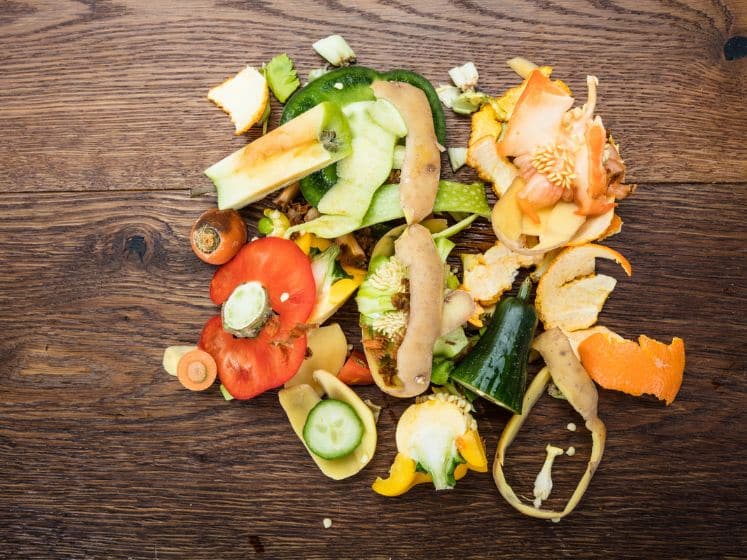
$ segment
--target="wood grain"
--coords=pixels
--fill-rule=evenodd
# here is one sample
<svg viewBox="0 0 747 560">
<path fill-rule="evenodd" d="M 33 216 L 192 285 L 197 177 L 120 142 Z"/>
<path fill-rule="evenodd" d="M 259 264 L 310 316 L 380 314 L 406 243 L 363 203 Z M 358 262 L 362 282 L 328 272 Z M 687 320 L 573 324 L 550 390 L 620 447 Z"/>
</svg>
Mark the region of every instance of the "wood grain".
<svg viewBox="0 0 747 560">
<path fill-rule="evenodd" d="M 670 4 L 657 2 L 485 3 L 471 2 L 414 4 L 386 1 L 342 4 L 331 0 L 310 6 L 307 1 L 259 2 L 151 2 L 147 1 L 87 2 L 73 1 L 15 2 L 9 3 L 0 32 L 0 127 L 11 132 L 0 139 L 0 189 L 7 191 L 130 189 L 144 190 L 186 188 L 207 181 L 199 172 L 245 142 L 243 138 L 230 139 L 231 123 L 204 98 L 208 89 L 247 63 L 258 65 L 282 49 L 292 54 L 303 77 L 321 62 L 309 46 L 315 39 L 335 31 L 346 32 L 363 63 L 380 69 L 411 65 L 435 82 L 446 82 L 448 68 L 467 59 L 476 61 L 484 90 L 495 94 L 516 81 L 502 61 L 517 54 L 556 66 L 556 74 L 569 82 L 581 100 L 585 99 L 585 74 L 592 73 L 600 77 L 601 113 L 623 145 L 633 175 L 641 182 L 738 182 L 747 179 L 747 165 L 740 131 L 747 130 L 745 63 L 724 61 L 722 46 L 731 33 L 735 16 L 729 5 L 700 1 Z M 468 126 L 466 119 L 451 119 L 450 143 L 463 144 Z"/>
<path fill-rule="evenodd" d="M 5 505 L 0 512 L 0 557 L 125 558 L 192 558 L 386 558 L 578 556 L 659 554 L 674 557 L 738 554 L 745 544 L 736 527 L 744 511 L 745 460 L 745 324 L 741 318 L 746 302 L 742 209 L 747 201 L 747 185 L 718 189 L 680 185 L 646 185 L 622 207 L 624 230 L 609 243 L 629 256 L 636 272 L 621 282 L 605 308 L 601 322 L 629 337 L 642 332 L 663 339 L 679 334 L 688 342 L 688 370 L 681 394 L 671 407 L 603 391 L 600 412 L 610 431 L 604 463 L 579 511 L 558 526 L 521 518 L 502 501 L 488 475 L 470 475 L 456 491 L 437 494 L 421 488 L 398 500 L 383 500 L 367 488 L 375 475 L 385 473 L 393 454 L 393 430 L 403 405 L 369 388 L 365 394 L 388 406 L 380 423 L 380 446 L 375 460 L 360 476 L 338 484 L 322 478 L 291 433 L 273 392 L 247 403 L 224 403 L 216 391 L 190 395 L 159 368 L 164 345 L 194 341 L 203 322 L 215 312 L 205 290 L 211 273 L 186 248 L 190 222 L 208 204 L 173 193 L 20 194 L 1 196 L 0 261 L 10 265 L 0 276 L 3 375 L 0 379 L 0 485 Z M 520 492 L 529 493 L 546 442 L 576 445 L 580 454 L 556 470 L 556 497 L 568 494 L 590 448 L 585 434 L 564 431 L 573 414 L 547 398 L 512 450 L 513 468 L 509 471 Z M 507 415 L 486 406 L 479 419 L 491 454 Z M 484 223 L 465 245 L 477 247 L 491 238 Z M 347 332 L 354 332 L 354 311 L 348 306 L 341 318 Z M 320 528 L 324 516 L 333 519 L 333 529 Z"/>
<path fill-rule="evenodd" d="M 745 1 L 629 2 L 355 2 L 200 2 L 0 0 L 0 309 L 0 559 L 430 558 L 705 558 L 744 557 L 747 474 L 746 252 L 747 162 L 744 152 L 746 61 L 724 61 L 723 41 L 744 30 Z M 684 386 L 673 406 L 601 391 L 600 414 L 610 431 L 603 463 L 578 510 L 558 525 L 522 518 L 501 499 L 489 475 L 470 474 L 455 491 L 439 493 L 421 487 L 394 501 L 378 497 L 368 487 L 376 475 L 385 474 L 394 455 L 394 426 L 405 405 L 369 387 L 361 392 L 384 405 L 377 456 L 360 475 L 337 484 L 322 477 L 291 432 L 273 391 L 245 403 L 224 403 L 217 391 L 189 394 L 160 369 L 164 346 L 196 341 L 202 324 L 216 311 L 206 294 L 211 271 L 188 250 L 187 235 L 194 218 L 213 201 L 187 199 L 186 188 L 205 182 L 200 170 L 247 141 L 232 136 L 229 120 L 203 98 L 208 88 L 245 63 L 257 64 L 286 49 L 303 73 L 319 65 L 310 42 L 330 32 L 344 32 L 365 64 L 380 68 L 409 65 L 438 83 L 453 64 L 474 59 L 484 88 L 494 93 L 514 80 L 501 61 L 517 53 L 555 66 L 581 97 L 585 73 L 601 77 L 601 113 L 620 141 L 638 191 L 620 206 L 624 232 L 608 241 L 633 262 L 632 279 L 602 262 L 599 267 L 620 279 L 600 322 L 630 338 L 642 333 L 664 340 L 678 335 L 686 340 L 688 361 Z M 571 492 L 589 454 L 588 432 L 564 429 L 575 416 L 561 403 L 545 397 L 511 449 L 509 477 L 520 494 L 529 494 L 547 443 L 576 446 L 579 455 L 557 459 L 552 507 Z M 478 419 L 491 456 L 508 415 L 485 405 Z M 485 249 L 494 239 L 484 222 L 459 239 L 463 251 Z M 352 342 L 357 342 L 355 308 L 349 303 L 338 316 Z M 465 143 L 467 121 L 448 115 L 451 144 Z M 243 213 L 252 224 L 261 212 L 255 207 Z"/>
</svg>

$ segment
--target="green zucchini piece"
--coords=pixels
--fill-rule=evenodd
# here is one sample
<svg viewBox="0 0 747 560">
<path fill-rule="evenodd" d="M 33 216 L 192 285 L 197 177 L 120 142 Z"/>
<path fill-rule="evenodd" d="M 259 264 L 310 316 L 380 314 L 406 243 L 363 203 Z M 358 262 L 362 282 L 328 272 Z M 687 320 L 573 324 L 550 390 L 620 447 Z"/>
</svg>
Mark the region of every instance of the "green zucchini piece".
<svg viewBox="0 0 747 560">
<path fill-rule="evenodd" d="M 343 401 L 334 399 L 327 399 L 318 402 L 309 413 L 303 429 L 303 439 L 310 450 L 321 458 L 330 460 L 347 456 L 355 450 L 361 442 L 364 432 L 363 422 L 351 405 Z"/>
<path fill-rule="evenodd" d="M 451 379 L 466 388 L 478 394 L 484 398 L 517 414 L 521 414 L 523 396 L 526 388 L 528 355 L 537 325 L 537 315 L 533 306 L 527 302 L 532 284 L 528 277 L 520 287 L 518 296 L 505 298 L 498 306 L 486 330 L 475 346 L 451 373 Z"/>
<path fill-rule="evenodd" d="M 281 188 L 347 157 L 352 152 L 352 139 L 347 119 L 338 105 L 328 102 L 318 104 L 314 108 L 257 139 L 229 155 L 205 170 L 205 174 L 213 181 L 216 189 L 219 209 L 239 209 Z"/>
<path fill-rule="evenodd" d="M 365 101 L 349 104 L 342 110 L 348 120 L 352 136 L 352 153 L 337 166 L 337 183 L 327 190 L 316 206 L 322 215 L 316 219 L 296 225 L 288 230 L 286 234 L 310 232 L 327 239 L 338 237 L 358 229 L 376 191 L 389 175 L 392 169 L 393 153 L 397 137 L 373 120 L 370 110 L 383 101 Z"/>
</svg>

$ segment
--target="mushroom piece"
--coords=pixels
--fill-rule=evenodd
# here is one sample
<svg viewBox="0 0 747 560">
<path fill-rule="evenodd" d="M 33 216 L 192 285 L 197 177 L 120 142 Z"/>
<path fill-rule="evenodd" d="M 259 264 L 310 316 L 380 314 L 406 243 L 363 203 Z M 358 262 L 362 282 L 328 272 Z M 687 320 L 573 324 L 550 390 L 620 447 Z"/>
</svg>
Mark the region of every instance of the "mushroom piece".
<svg viewBox="0 0 747 560">
<path fill-rule="evenodd" d="M 404 337 L 397 353 L 397 375 L 403 386 L 388 387 L 383 390 L 397 397 L 412 397 L 422 393 L 429 387 L 432 365 L 433 346 L 441 334 L 444 269 L 429 230 L 417 223 L 408 227 L 395 243 L 395 256 L 401 260 L 408 270 L 410 298 L 407 325 Z"/>
<path fill-rule="evenodd" d="M 432 212 L 437 192 L 440 173 L 440 153 L 433 123 L 431 110 L 427 98 L 421 89 L 406 83 L 386 81 L 374 81 L 371 87 L 376 97 L 387 100 L 395 106 L 405 121 L 408 132 L 406 139 L 405 156 L 401 171 L 400 188 L 400 201 L 407 224 L 419 223 Z"/>
</svg>

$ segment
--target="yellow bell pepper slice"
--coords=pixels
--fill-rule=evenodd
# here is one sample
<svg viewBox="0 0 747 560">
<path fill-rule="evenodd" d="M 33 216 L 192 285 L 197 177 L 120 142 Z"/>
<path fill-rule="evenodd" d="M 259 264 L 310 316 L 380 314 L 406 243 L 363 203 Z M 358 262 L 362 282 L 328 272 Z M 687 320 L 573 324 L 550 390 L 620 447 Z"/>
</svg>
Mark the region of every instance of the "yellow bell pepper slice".
<svg viewBox="0 0 747 560">
<path fill-rule="evenodd" d="M 466 467 L 477 472 L 487 472 L 488 468 L 486 453 L 483 443 L 477 431 L 473 430 L 469 430 L 464 434 L 456 439 L 457 448 L 461 456 L 466 462 Z"/>
<path fill-rule="evenodd" d="M 386 480 L 378 477 L 372 485 L 372 489 L 378 494 L 389 497 L 394 497 L 402 495 L 416 485 L 426 483 L 432 483 L 432 478 L 429 474 L 417 471 L 415 461 L 409 458 L 402 453 L 398 453 L 390 469 L 390 475 Z M 468 464 L 459 464 L 454 471 L 454 476 L 456 480 L 462 479 L 467 473 L 469 469 Z"/>
<path fill-rule="evenodd" d="M 402 495 L 416 485 L 424 483 L 432 483 L 432 478 L 429 474 L 417 471 L 415 461 L 402 453 L 397 453 L 389 472 L 389 477 L 385 479 L 378 477 L 372 485 L 372 489 L 378 494 L 389 497 L 394 497 Z M 470 430 L 457 439 L 457 447 L 461 455 L 468 462 L 457 465 L 454 471 L 454 478 L 459 481 L 471 470 L 478 472 L 487 472 L 487 460 L 484 446 L 481 439 L 476 431 Z"/>
<path fill-rule="evenodd" d="M 307 255 L 309 254 L 312 247 L 324 251 L 331 245 L 331 241 L 316 236 L 316 235 L 307 232 L 295 239 L 295 242 L 300 249 Z"/>
<path fill-rule="evenodd" d="M 389 477 L 385 479 L 378 477 L 372 485 L 372 489 L 378 494 L 389 497 L 393 497 L 401 495 L 405 493 L 416 484 L 427 481 L 422 479 L 425 477 L 430 480 L 430 476 L 416 471 L 416 462 L 402 453 L 397 453 L 393 463 L 389 471 Z"/>
</svg>

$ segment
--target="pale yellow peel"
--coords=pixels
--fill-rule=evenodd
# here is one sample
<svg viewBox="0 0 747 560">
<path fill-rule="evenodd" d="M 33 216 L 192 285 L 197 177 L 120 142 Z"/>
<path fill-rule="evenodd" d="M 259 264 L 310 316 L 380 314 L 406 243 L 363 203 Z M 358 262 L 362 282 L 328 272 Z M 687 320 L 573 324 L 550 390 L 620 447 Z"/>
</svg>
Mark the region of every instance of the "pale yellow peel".
<svg viewBox="0 0 747 560">
<path fill-rule="evenodd" d="M 535 341 L 535 346 L 540 352 L 548 364 L 536 375 L 525 394 L 521 414 L 512 416 L 503 432 L 499 441 L 493 467 L 494 479 L 500 493 L 512 507 L 524 514 L 536 518 L 552 520 L 561 519 L 573 511 L 580 501 L 602 459 L 606 437 L 606 427 L 597 415 L 597 393 L 592 381 L 581 365 L 571 352 L 570 344 L 560 330 L 554 329 L 541 334 Z M 573 408 L 583 417 L 592 437 L 592 449 L 587 467 L 563 511 L 542 509 L 523 503 L 506 480 L 503 470 L 507 450 L 551 379 L 561 390 Z"/>
<path fill-rule="evenodd" d="M 334 323 L 315 329 L 307 333 L 307 346 L 311 355 L 304 360 L 296 374 L 284 384 L 286 388 L 304 384 L 312 386 L 319 395 L 323 394 L 322 387 L 313 379 L 313 372 L 322 369 L 336 375 L 343 366 L 347 356 L 347 341 L 344 333 L 339 324 Z"/>
<path fill-rule="evenodd" d="M 618 262 L 628 275 L 632 274 L 632 270 L 627 260 L 617 252 L 607 247 L 594 244 L 586 244 L 581 246 L 566 248 L 554 259 L 540 279 L 537 288 L 535 303 L 539 319 L 547 329 L 558 327 L 566 331 L 586 329 L 594 324 L 607 298 L 617 284 L 615 279 L 605 275 L 595 275 L 595 258 L 604 258 Z"/>
</svg>

